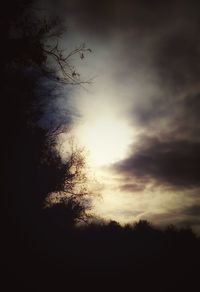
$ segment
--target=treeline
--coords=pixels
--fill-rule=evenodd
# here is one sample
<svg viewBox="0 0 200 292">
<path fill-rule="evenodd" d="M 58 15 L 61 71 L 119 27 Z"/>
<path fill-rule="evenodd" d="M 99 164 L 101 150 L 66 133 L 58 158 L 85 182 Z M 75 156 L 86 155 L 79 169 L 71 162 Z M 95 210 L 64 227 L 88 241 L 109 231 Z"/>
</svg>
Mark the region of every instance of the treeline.
<svg viewBox="0 0 200 292">
<path fill-rule="evenodd" d="M 171 225 L 163 229 L 157 228 L 146 221 L 140 221 L 132 225 L 120 226 L 116 221 L 106 222 L 97 222 L 77 227 L 72 227 L 60 228 L 58 224 L 49 224 L 48 220 L 48 226 L 38 227 L 40 233 L 34 238 L 29 239 L 24 237 L 20 245 L 14 248 L 15 252 L 7 263 L 10 270 L 9 274 L 14 282 L 25 287 L 29 286 L 47 291 L 52 288 L 61 291 L 65 288 L 70 290 L 77 291 L 80 289 L 93 290 L 95 285 L 95 291 L 101 290 L 106 288 L 112 291 L 116 289 L 127 289 L 144 291 L 153 287 L 157 291 L 180 291 L 193 290 L 198 283 L 199 275 L 200 251 L 200 241 L 190 228 L 178 229 Z"/>
</svg>

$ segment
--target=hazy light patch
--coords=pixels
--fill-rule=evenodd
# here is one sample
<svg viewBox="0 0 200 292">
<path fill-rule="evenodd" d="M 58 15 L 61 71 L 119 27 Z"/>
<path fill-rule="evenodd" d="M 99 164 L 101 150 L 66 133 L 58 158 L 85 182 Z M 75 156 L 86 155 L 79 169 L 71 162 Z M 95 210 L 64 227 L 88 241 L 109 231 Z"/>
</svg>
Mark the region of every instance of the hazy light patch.
<svg viewBox="0 0 200 292">
<path fill-rule="evenodd" d="M 113 163 L 124 158 L 125 158 L 128 146 L 132 143 L 132 132 L 126 123 L 115 118 L 111 115 L 109 116 L 105 116 L 101 113 L 91 120 L 89 120 L 84 123 L 77 129 L 80 142 L 89 152 L 89 159 L 92 165 L 96 167 Z"/>
</svg>

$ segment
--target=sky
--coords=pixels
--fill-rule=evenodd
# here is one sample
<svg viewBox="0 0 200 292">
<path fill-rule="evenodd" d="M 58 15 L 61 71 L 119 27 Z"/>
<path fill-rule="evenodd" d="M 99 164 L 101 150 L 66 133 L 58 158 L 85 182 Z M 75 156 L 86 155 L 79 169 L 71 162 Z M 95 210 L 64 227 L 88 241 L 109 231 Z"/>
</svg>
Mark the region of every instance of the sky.
<svg viewBox="0 0 200 292">
<path fill-rule="evenodd" d="M 200 233 L 200 84 L 199 80 L 200 72 L 200 41 L 199 37 L 200 21 L 200 4 L 196 1 L 175 1 L 141 0 L 109 1 L 75 0 L 62 2 L 60 12 L 67 26 L 67 31 L 62 42 L 69 51 L 83 42 L 93 51 L 82 60 L 72 60 L 85 80 L 89 80 L 92 76 L 93 80 L 91 85 L 86 86 L 86 90 L 82 88 L 67 89 L 58 96 L 54 103 L 56 114 L 62 119 L 69 122 L 77 141 L 88 150 L 88 160 L 101 186 L 101 197 L 94 202 L 94 212 L 103 218 L 116 220 L 123 224 L 141 219 L 146 219 L 158 225 L 175 224 L 180 227 L 189 225 Z"/>
</svg>

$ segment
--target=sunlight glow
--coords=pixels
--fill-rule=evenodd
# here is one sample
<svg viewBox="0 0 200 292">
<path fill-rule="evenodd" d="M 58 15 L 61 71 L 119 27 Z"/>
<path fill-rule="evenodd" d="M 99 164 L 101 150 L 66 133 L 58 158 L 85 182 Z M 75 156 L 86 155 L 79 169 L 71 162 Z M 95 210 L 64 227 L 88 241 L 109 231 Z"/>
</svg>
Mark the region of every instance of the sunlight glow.
<svg viewBox="0 0 200 292">
<path fill-rule="evenodd" d="M 78 134 L 81 143 L 89 152 L 89 158 L 92 164 L 97 167 L 110 164 L 122 159 L 126 156 L 128 146 L 132 141 L 132 133 L 130 129 L 126 123 L 115 118 L 111 116 L 106 117 L 102 115 L 101 117 L 97 117 L 93 120 L 86 122 L 79 127 Z"/>
</svg>

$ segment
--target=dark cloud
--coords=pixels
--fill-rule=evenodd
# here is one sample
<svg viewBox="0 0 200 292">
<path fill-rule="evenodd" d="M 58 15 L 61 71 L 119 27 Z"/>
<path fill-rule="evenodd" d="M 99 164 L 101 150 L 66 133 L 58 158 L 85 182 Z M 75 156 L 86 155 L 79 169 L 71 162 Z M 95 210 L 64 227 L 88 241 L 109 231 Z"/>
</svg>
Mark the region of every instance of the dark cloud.
<svg viewBox="0 0 200 292">
<path fill-rule="evenodd" d="M 122 2 L 113 0 L 106 1 L 106 0 L 99 1 L 87 0 L 75 0 L 73 1 L 64 1 L 68 14 L 73 15 L 74 19 L 86 29 L 92 32 L 106 34 L 110 31 L 117 30 L 120 28 L 135 27 L 141 31 L 147 30 L 148 31 L 159 28 L 158 26 L 171 21 L 175 19 L 180 21 L 182 19 L 192 19 L 193 21 L 197 18 L 199 3 L 196 1 L 183 1 L 177 0 L 165 1 L 154 0 L 150 1 L 146 0 L 126 0 Z"/>
<path fill-rule="evenodd" d="M 145 187 L 143 184 L 130 183 L 126 183 L 120 186 L 120 191 L 125 192 L 139 192 L 144 191 Z"/>
<path fill-rule="evenodd" d="M 155 62 L 155 64 L 162 79 L 162 83 L 166 83 L 171 86 L 175 87 L 177 91 L 182 89 L 182 87 L 186 88 L 186 87 L 191 85 L 191 82 L 198 82 L 199 78 L 200 68 L 199 64 L 200 60 L 200 43 L 196 36 L 197 36 L 200 28 L 198 24 L 196 26 L 188 28 L 184 26 L 178 29 L 173 34 L 173 32 L 168 36 L 164 39 L 162 39 L 162 43 L 160 45 Z"/>
<path fill-rule="evenodd" d="M 131 175 L 140 179 L 143 178 L 153 180 L 158 184 L 171 186 L 175 188 L 188 188 L 200 186 L 200 143 L 196 142 L 196 143 L 185 141 L 162 141 L 156 138 L 147 138 L 143 138 L 142 145 L 138 146 L 136 151 L 128 158 L 114 165 L 115 170 L 126 175 Z"/>
<path fill-rule="evenodd" d="M 171 133 L 171 139 L 181 134 L 191 139 L 199 137 L 200 131 L 200 97 L 199 88 L 190 88 L 190 92 L 183 92 L 182 96 L 170 96 L 164 93 L 162 96 L 152 99 L 151 103 L 147 106 L 143 105 L 135 106 L 132 108 L 130 110 L 129 116 L 131 120 L 139 126 L 147 128 L 153 128 L 158 130 L 162 122 L 167 122 L 166 131 L 159 134 L 166 137 L 166 132 Z"/>
<path fill-rule="evenodd" d="M 200 205 L 194 205 L 189 207 L 188 207 L 184 209 L 183 213 L 186 215 L 191 216 L 198 216 L 199 218 L 199 223 L 200 221 Z"/>
<path fill-rule="evenodd" d="M 147 219 L 156 224 L 159 222 L 160 225 L 166 226 L 170 224 L 175 224 L 176 226 L 181 228 L 186 227 L 198 227 L 200 223 L 200 205 L 190 205 L 192 206 L 181 208 L 173 209 L 168 211 L 164 211 L 161 213 L 145 213 L 140 216 L 140 219 Z"/>
</svg>

